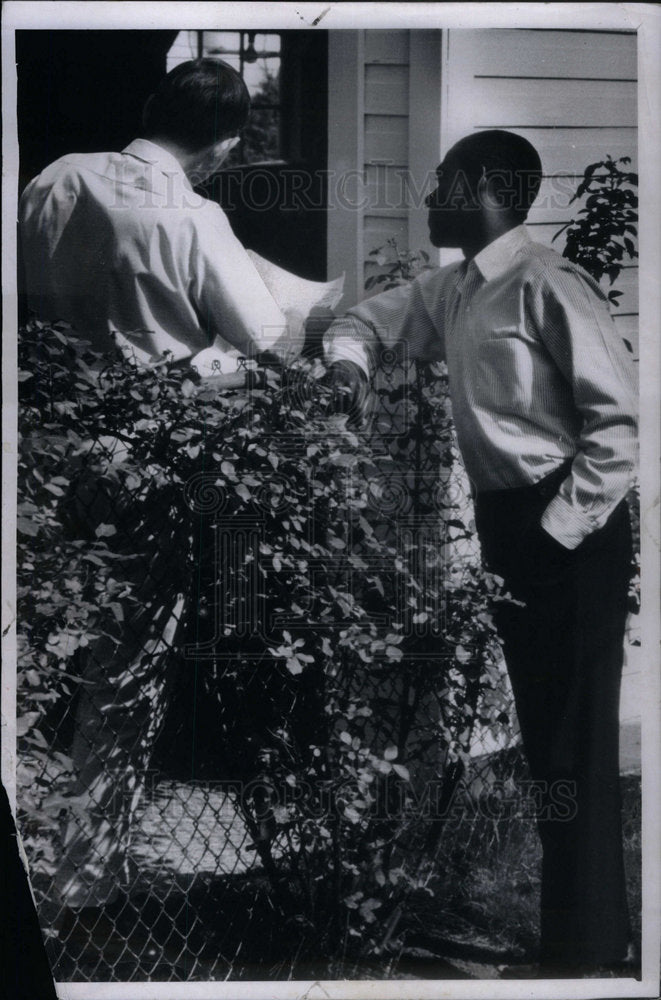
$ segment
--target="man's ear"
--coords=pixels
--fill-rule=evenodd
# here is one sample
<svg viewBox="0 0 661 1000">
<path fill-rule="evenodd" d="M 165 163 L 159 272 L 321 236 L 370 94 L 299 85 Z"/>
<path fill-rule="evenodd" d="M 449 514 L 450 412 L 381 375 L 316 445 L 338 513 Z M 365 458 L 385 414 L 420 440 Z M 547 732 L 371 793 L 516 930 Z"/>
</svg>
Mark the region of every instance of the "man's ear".
<svg viewBox="0 0 661 1000">
<path fill-rule="evenodd" d="M 147 99 L 143 108 L 142 117 L 142 124 L 143 128 L 146 128 L 149 112 L 154 101 L 155 95 L 152 93 Z"/>
<path fill-rule="evenodd" d="M 237 136 L 228 137 L 217 144 L 218 152 L 227 155 L 238 143 L 241 137 Z"/>
<path fill-rule="evenodd" d="M 478 203 L 486 209 L 495 210 L 501 210 L 506 207 L 504 200 L 502 188 L 502 179 L 497 176 L 488 177 L 484 171 L 477 186 Z"/>
<path fill-rule="evenodd" d="M 239 136 L 233 136 L 224 139 L 214 144 L 213 151 L 213 155 L 217 166 L 222 164 L 224 162 L 231 151 L 237 144 L 240 138 Z"/>
</svg>

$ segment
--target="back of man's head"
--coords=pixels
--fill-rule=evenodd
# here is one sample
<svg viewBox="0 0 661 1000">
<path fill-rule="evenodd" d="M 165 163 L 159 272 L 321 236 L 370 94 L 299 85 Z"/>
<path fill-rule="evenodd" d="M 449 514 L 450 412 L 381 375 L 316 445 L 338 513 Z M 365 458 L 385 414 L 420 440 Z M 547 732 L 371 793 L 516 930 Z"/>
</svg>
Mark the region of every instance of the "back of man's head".
<svg viewBox="0 0 661 1000">
<path fill-rule="evenodd" d="M 248 119 L 250 102 L 248 90 L 240 74 L 229 65 L 217 59 L 204 58 L 180 64 L 167 75 L 147 103 L 144 113 L 145 138 L 166 138 L 190 152 L 203 149 L 223 139 L 237 135 Z"/>
<path fill-rule="evenodd" d="M 539 191 L 542 177 L 542 167 L 540 157 L 533 145 L 522 136 L 504 130 L 492 129 L 474 133 L 457 142 L 451 152 L 458 157 L 461 166 L 475 191 L 481 177 L 497 181 L 507 207 L 518 221 L 524 220 Z"/>
</svg>

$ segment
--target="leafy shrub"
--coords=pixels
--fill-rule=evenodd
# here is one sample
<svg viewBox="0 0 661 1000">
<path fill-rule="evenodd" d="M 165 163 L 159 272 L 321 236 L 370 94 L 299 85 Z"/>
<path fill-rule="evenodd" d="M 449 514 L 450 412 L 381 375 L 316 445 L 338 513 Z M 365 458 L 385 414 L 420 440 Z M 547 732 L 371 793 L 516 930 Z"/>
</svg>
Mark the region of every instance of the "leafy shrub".
<svg viewBox="0 0 661 1000">
<path fill-rule="evenodd" d="M 606 275 L 612 287 L 621 272 L 625 255 L 632 259 L 639 257 L 635 245 L 638 217 L 637 174 L 621 169 L 618 164 L 626 166 L 631 162 L 630 156 L 615 160 L 608 155 L 605 160 L 592 163 L 587 166 L 582 179 L 571 199 L 570 204 L 587 195 L 587 199 L 574 220 L 564 226 L 554 235 L 553 241 L 566 232 L 566 242 L 563 255 L 581 266 L 599 282 Z M 622 291 L 612 289 L 609 293 L 609 301 L 616 306 Z"/>
<path fill-rule="evenodd" d="M 318 364 L 301 362 L 286 371 L 267 370 L 263 387 L 224 393 L 168 360 L 148 369 L 118 357 L 100 357 L 63 325 L 30 321 L 20 337 L 19 568 L 19 719 L 22 821 L 32 869 L 49 876 L 54 864 L 53 836 L 71 763 L 60 739 L 80 678 L 76 652 L 105 636 L 120 647 L 128 613 L 138 598 L 133 563 L 166 559 L 158 596 L 166 602 L 182 591 L 187 597 L 186 623 L 180 639 L 179 670 L 191 670 L 217 705 L 216 726 L 208 736 L 270 882 L 274 910 L 292 926 L 292 949 L 307 939 L 323 954 L 333 956 L 384 946 L 415 887 L 477 724 L 496 731 L 508 723 L 501 662 L 489 608 L 498 584 L 449 542 L 472 536 L 454 499 L 438 488 L 415 514 L 435 530 L 396 532 L 399 513 L 383 503 L 388 453 L 376 458 L 369 439 L 348 429 L 345 417 L 328 417 L 328 397 Z M 439 467 L 451 465 L 453 447 L 442 374 L 422 374 L 403 447 L 419 447 L 417 426 L 432 440 Z M 420 808 L 438 774 L 443 776 L 435 815 Z M 384 396 L 401 397 L 401 387 L 385 387 Z M 217 540 L 227 530 L 234 542 L 224 547 Z M 81 495 L 89 505 L 90 516 L 80 509 Z"/>
<path fill-rule="evenodd" d="M 384 291 L 407 283 L 413 280 L 425 270 L 431 269 L 429 253 L 421 249 L 413 251 L 400 247 L 395 237 L 391 237 L 381 246 L 370 251 L 369 255 L 374 261 L 367 260 L 366 264 L 375 264 L 379 267 L 385 269 L 369 276 L 365 282 L 365 289 L 370 290 L 380 285 L 380 291 Z"/>
</svg>

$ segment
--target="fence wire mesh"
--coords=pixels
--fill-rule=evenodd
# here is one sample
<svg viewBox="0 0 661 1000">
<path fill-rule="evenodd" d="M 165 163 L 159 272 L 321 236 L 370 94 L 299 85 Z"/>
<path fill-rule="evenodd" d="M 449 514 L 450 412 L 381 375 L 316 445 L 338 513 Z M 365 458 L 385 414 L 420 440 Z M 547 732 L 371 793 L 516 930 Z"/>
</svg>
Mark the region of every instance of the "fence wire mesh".
<svg viewBox="0 0 661 1000">
<path fill-rule="evenodd" d="M 69 482 L 58 482 L 67 540 L 88 556 L 91 575 L 97 571 L 94 545 L 103 542 L 112 554 L 113 573 L 99 578 L 96 596 L 115 620 L 114 635 L 87 635 L 70 661 L 72 678 L 58 677 L 57 698 L 47 702 L 36 753 L 27 731 L 19 768 L 21 827 L 28 851 L 37 903 L 56 979 L 89 981 L 250 979 L 414 976 L 441 978 L 439 959 L 468 970 L 472 960 L 500 962 L 524 955 L 535 939 L 538 884 L 534 810 L 526 796 L 527 771 L 518 743 L 511 695 L 502 663 L 495 668 L 499 683 L 486 684 L 480 675 L 462 679 L 461 699 L 448 697 L 451 677 L 469 663 L 441 646 L 448 627 L 445 591 L 479 572 L 479 552 L 471 524 L 471 496 L 449 432 L 450 416 L 444 375 L 387 351 L 381 361 L 369 428 L 362 431 L 372 454 L 372 504 L 364 514 L 375 534 L 406 553 L 442 543 L 446 555 L 425 588 L 438 599 L 425 628 L 418 608 L 408 609 L 413 625 L 396 670 L 368 661 L 360 667 L 337 646 L 335 690 L 368 708 L 352 721 L 351 738 L 381 757 L 392 747 L 407 747 L 400 764 L 406 790 L 383 783 L 382 835 L 364 846 L 384 874 L 406 870 L 406 879 L 394 882 L 383 920 L 370 919 L 369 898 L 356 903 L 368 923 L 377 925 L 373 960 L 355 947 L 330 966 L 304 934 L 295 954 L 283 944 L 302 920 L 297 909 L 306 858 L 301 832 L 280 817 L 266 787 L 263 734 L 285 731 L 289 753 L 323 745 L 325 728 L 324 680 L 313 667 L 299 675 L 263 670 L 264 650 L 244 623 L 266 616 L 286 629 L 277 605 L 262 602 L 257 562 L 239 581 L 238 570 L 268 537 L 258 515 L 236 524 L 205 479 L 170 490 L 113 475 L 121 456 L 117 438 L 95 441 L 93 461 L 77 458 Z M 356 594 L 379 565 L 357 538 L 348 548 L 355 562 L 321 563 L 313 571 L 333 576 L 338 591 Z M 384 610 L 374 598 L 365 604 L 377 623 Z M 31 684 L 29 668 L 19 682 L 19 697 Z M 497 920 L 514 906 L 516 919 Z M 66 586 L 67 563 L 59 567 Z M 296 453 L 296 437 L 285 446 Z"/>
</svg>

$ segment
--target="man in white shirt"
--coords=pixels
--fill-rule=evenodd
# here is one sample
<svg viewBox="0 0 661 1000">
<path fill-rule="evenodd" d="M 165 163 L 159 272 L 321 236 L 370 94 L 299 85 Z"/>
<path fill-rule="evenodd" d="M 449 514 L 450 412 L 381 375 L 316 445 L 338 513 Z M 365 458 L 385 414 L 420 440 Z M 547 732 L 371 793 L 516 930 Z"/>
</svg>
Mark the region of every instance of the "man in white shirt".
<svg viewBox="0 0 661 1000">
<path fill-rule="evenodd" d="M 530 769 L 543 794 L 538 826 L 543 846 L 540 975 L 588 974 L 603 967 L 618 968 L 627 954 L 629 931 L 622 851 L 618 757 L 618 705 L 631 550 L 626 494 L 632 477 L 636 453 L 636 401 L 631 362 L 612 322 L 604 294 L 590 276 L 553 251 L 532 242 L 522 224 L 539 189 L 542 165 L 534 148 L 525 139 L 498 129 L 465 137 L 449 151 L 438 170 L 438 189 L 428 197 L 430 238 L 437 247 L 461 247 L 465 262 L 424 273 L 409 286 L 393 289 L 360 304 L 330 327 L 324 343 L 339 406 L 361 414 L 378 346 L 405 343 L 409 359 L 447 361 L 456 435 L 474 494 L 477 529 L 486 566 L 501 576 L 518 603 L 501 604 L 497 617 Z M 574 798 L 570 816 L 553 813 L 553 783 L 568 782 Z"/>
<path fill-rule="evenodd" d="M 299 317 L 283 315 L 218 205 L 195 194 L 192 188 L 218 170 L 248 119 L 250 99 L 241 75 L 219 60 L 203 59 L 177 66 L 163 81 L 144 109 L 144 134 L 121 153 L 70 154 L 53 163 L 28 185 L 20 201 L 20 229 L 28 304 L 42 319 L 66 321 L 99 352 L 111 351 L 117 343 L 140 363 L 155 363 L 168 351 L 175 361 L 185 361 L 212 344 L 222 372 L 235 371 L 241 357 L 266 355 L 277 360 L 287 357 Z M 130 828 L 149 766 L 154 740 L 163 718 L 172 670 L 167 660 L 182 613 L 183 595 L 168 603 L 163 597 L 154 568 L 131 563 L 137 610 L 128 621 L 120 648 L 100 637 L 85 652 L 82 691 L 77 712 L 72 754 L 75 778 L 63 851 L 55 878 L 56 893 L 69 910 L 61 930 L 66 937 L 78 919 L 106 939 L 122 913 L 129 924 L 138 919 L 118 890 L 130 886 L 127 846 Z M 89 477 L 76 482 L 70 504 L 71 514 L 94 537 L 95 518 L 113 516 L 124 531 L 131 509 L 106 483 Z M 96 910 L 111 904 L 116 911 L 107 927 Z"/>
<path fill-rule="evenodd" d="M 180 65 L 172 71 L 146 105 L 144 116 L 145 133 L 119 153 L 69 154 L 49 166 L 27 186 L 20 200 L 19 222 L 28 306 L 42 318 L 67 321 L 100 351 L 109 350 L 117 340 L 143 362 L 157 361 L 168 350 L 176 361 L 186 359 L 215 343 L 222 372 L 235 371 L 238 357 L 270 351 L 278 356 L 288 337 L 288 321 L 275 302 L 241 243 L 236 239 L 221 206 L 194 193 L 193 188 L 217 171 L 235 144 L 249 113 L 249 94 L 239 74 L 219 60 L 206 59 Z"/>
</svg>

